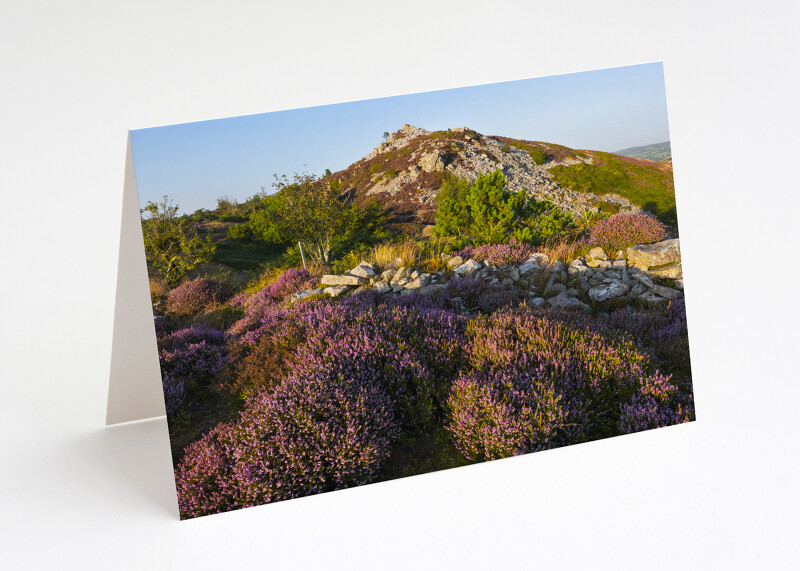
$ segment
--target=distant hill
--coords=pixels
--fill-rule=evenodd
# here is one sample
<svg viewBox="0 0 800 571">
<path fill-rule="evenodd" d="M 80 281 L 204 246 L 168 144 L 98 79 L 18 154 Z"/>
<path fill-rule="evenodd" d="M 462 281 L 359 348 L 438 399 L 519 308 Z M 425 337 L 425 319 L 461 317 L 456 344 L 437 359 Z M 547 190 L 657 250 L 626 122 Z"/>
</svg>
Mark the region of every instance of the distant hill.
<svg viewBox="0 0 800 571">
<path fill-rule="evenodd" d="M 663 162 L 667 162 L 671 161 L 671 146 L 669 141 L 660 143 L 636 147 L 615 151 L 614 154 L 630 157 L 656 161 Z"/>
<path fill-rule="evenodd" d="M 399 131 L 391 134 L 370 153 L 347 168 L 325 177 L 359 205 L 377 201 L 389 214 L 389 222 L 396 229 L 415 235 L 434 223 L 439 192 L 445 180 L 452 176 L 474 181 L 479 174 L 502 170 L 512 191 L 524 190 L 535 199 L 549 201 L 561 209 L 580 216 L 588 211 L 617 212 L 649 210 L 669 224 L 674 224 L 674 190 L 671 164 L 596 151 L 572 149 L 558 144 L 514 139 L 500 136 L 487 136 L 465 127 L 432 132 L 405 124 Z"/>
</svg>

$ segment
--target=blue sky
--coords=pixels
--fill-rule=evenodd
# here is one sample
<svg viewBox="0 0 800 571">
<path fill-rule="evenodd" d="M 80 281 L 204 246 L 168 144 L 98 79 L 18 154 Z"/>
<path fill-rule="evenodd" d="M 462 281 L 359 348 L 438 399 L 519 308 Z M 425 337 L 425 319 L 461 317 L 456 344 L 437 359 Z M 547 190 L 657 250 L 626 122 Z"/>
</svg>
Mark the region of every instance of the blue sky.
<svg viewBox="0 0 800 571">
<path fill-rule="evenodd" d="M 336 172 L 359 160 L 382 141 L 382 133 L 397 131 L 405 122 L 431 131 L 466 126 L 483 134 L 556 143 L 579 149 L 611 151 L 670 140 L 662 63 L 648 64 L 530 79 L 207 121 L 130 131 L 140 203 L 157 202 L 166 194 L 185 212 L 216 207 L 216 199 L 223 195 L 242 201 L 259 192 L 262 186 L 272 191 L 273 174 L 306 173 L 320 175 L 327 169 Z"/>
</svg>

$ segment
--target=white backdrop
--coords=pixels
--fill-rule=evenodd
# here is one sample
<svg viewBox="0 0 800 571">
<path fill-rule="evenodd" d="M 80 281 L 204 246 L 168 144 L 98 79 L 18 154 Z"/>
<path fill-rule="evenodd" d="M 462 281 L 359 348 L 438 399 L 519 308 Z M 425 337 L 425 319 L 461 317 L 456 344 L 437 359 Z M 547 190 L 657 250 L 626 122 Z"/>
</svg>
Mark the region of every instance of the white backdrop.
<svg viewBox="0 0 800 571">
<path fill-rule="evenodd" d="M 328 569 L 498 569 L 505 568 L 614 569 L 780 569 L 798 560 L 797 350 L 798 332 L 796 240 L 798 129 L 796 2 L 662 2 L 647 7 L 642 1 L 496 2 L 202 2 L 15 2 L 4 0 L 0 9 L 0 185 L 2 192 L 2 296 L 0 429 L 0 566 L 9 569 L 233 568 L 247 562 L 257 568 Z M 179 523 L 164 420 L 104 429 L 126 136 L 129 129 L 647 62 L 664 60 L 685 274 L 698 421 L 693 424 Z"/>
</svg>

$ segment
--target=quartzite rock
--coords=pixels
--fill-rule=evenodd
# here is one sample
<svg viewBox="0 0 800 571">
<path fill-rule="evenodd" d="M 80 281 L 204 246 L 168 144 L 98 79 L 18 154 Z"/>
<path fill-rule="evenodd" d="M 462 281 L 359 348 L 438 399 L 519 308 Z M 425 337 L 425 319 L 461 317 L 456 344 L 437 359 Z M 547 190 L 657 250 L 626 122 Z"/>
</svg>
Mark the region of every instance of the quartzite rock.
<svg viewBox="0 0 800 571">
<path fill-rule="evenodd" d="M 482 264 L 471 259 L 454 269 L 454 273 L 462 277 L 469 276 L 473 273 L 481 268 Z"/>
<path fill-rule="evenodd" d="M 351 288 L 346 285 L 333 285 L 335 286 L 328 287 L 324 289 L 324 293 L 329 294 L 333 299 L 347 292 Z"/>
<path fill-rule="evenodd" d="M 596 302 L 602 302 L 615 297 L 619 297 L 626 294 L 628 291 L 628 287 L 624 284 L 620 282 L 613 282 L 608 284 L 596 286 L 588 290 L 587 294 L 589 298 Z"/>
<path fill-rule="evenodd" d="M 290 297 L 290 302 L 295 302 L 306 298 L 324 293 L 324 288 L 315 288 L 301 291 L 294 294 Z"/>
<path fill-rule="evenodd" d="M 362 261 L 359 265 L 349 271 L 349 274 L 365 278 L 372 278 L 376 276 L 376 274 L 372 265 L 365 261 Z"/>
<path fill-rule="evenodd" d="M 359 276 L 349 275 L 324 275 L 320 282 L 322 285 L 331 286 L 358 286 L 368 284 L 368 279 Z"/>
<path fill-rule="evenodd" d="M 679 238 L 674 238 L 651 244 L 636 245 L 628 248 L 627 257 L 629 263 L 643 270 L 646 270 L 651 267 L 663 266 L 680 261 L 680 253 Z"/>
</svg>

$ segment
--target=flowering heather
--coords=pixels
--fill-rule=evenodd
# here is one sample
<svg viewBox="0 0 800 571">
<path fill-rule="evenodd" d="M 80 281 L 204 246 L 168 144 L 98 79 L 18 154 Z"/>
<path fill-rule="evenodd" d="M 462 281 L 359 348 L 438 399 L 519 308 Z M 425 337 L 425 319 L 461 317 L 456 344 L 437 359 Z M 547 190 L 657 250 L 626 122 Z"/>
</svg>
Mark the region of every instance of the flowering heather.
<svg viewBox="0 0 800 571">
<path fill-rule="evenodd" d="M 491 460 L 543 449 L 557 430 L 564 427 L 566 416 L 560 402 L 561 396 L 556 393 L 554 381 L 548 375 L 544 366 L 520 366 L 509 369 L 493 371 L 489 374 L 474 373 L 460 377 L 454 384 L 449 402 L 451 417 L 449 428 L 461 452 L 470 460 Z"/>
<path fill-rule="evenodd" d="M 183 379 L 179 377 L 171 376 L 167 374 L 162 374 L 162 383 L 165 400 L 166 412 L 169 414 L 173 413 L 183 402 L 185 395 L 185 388 Z"/>
<path fill-rule="evenodd" d="M 655 242 L 662 240 L 666 234 L 664 225 L 654 217 L 644 214 L 620 213 L 599 222 L 592 228 L 588 244 L 592 246 L 599 246 L 611 252 L 626 248 L 638 244 L 643 244 Z"/>
<path fill-rule="evenodd" d="M 334 301 L 325 300 L 287 306 L 280 303 L 307 276 L 286 277 L 286 290 L 263 293 L 260 309 L 238 334 L 194 327 L 170 334 L 161 341 L 167 381 L 219 369 L 208 348 L 218 349 L 246 405 L 237 420 L 219 425 L 187 448 L 175 471 L 182 517 L 187 518 L 363 484 L 385 476 L 387 458 L 405 437 L 426 437 L 445 428 L 459 451 L 471 461 L 488 460 L 693 420 L 690 384 L 658 371 L 658 348 L 686 337 L 683 303 L 645 313 L 624 310 L 608 315 L 523 306 L 518 292 L 472 280 L 455 280 L 429 295 L 385 297 L 367 291 Z M 182 369 L 181 351 L 203 364 L 200 371 Z M 485 313 L 469 318 L 451 298 L 459 296 L 467 309 L 478 308 Z M 176 402 L 182 397 L 175 385 Z"/>
<path fill-rule="evenodd" d="M 246 304 L 248 299 L 248 295 L 246 293 L 242 293 L 233 297 L 229 302 L 229 305 L 234 308 L 244 307 Z"/>
<path fill-rule="evenodd" d="M 275 306 L 279 306 L 286 302 L 291 295 L 299 291 L 315 287 L 320 279 L 312 276 L 305 270 L 290 269 L 285 272 L 274 282 L 258 291 L 247 299 L 245 309 L 245 316 L 230 328 L 229 333 L 233 335 L 240 335 L 258 324 L 259 320 Z"/>
<path fill-rule="evenodd" d="M 467 330 L 469 359 L 478 376 L 464 377 L 455 385 L 448 404 L 452 413 L 448 427 L 462 453 L 471 458 L 492 458 L 534 450 L 546 444 L 565 445 L 621 434 L 631 423 L 621 418 L 624 405 L 632 402 L 634 395 L 649 396 L 668 407 L 677 390 L 668 377 L 655 370 L 648 354 L 637 347 L 629 336 L 594 328 L 590 316 L 521 308 L 501 310 L 487 317 L 479 317 L 471 321 Z M 499 441 L 497 433 L 505 430 L 512 436 L 507 446 Z"/>
<path fill-rule="evenodd" d="M 209 278 L 199 278 L 187 282 L 170 291 L 167 298 L 167 308 L 170 313 L 181 315 L 187 315 L 197 313 L 224 300 L 228 295 L 228 291 L 225 286 Z"/>
<path fill-rule="evenodd" d="M 398 434 L 389 396 L 374 382 L 353 380 L 334 375 L 320 375 L 308 378 L 297 376 L 287 379 L 273 394 L 261 393 L 249 401 L 237 422 L 219 425 L 203 438 L 187 447 L 186 454 L 176 469 L 176 481 L 181 518 L 187 518 L 360 485 L 371 481 L 389 452 L 390 441 Z"/>
<path fill-rule="evenodd" d="M 216 330 L 200 326 L 194 326 L 172 333 L 163 339 L 160 344 L 162 348 L 159 355 L 165 393 L 179 393 L 177 386 L 193 386 L 205 384 L 221 370 L 227 359 L 227 350 L 224 344 L 224 334 Z"/>
<path fill-rule="evenodd" d="M 468 247 L 455 254 L 460 256 L 465 260 L 471 258 L 479 262 L 486 261 L 492 265 L 514 264 L 523 262 L 529 258 L 531 254 L 535 253 L 536 249 L 532 246 L 519 242 L 514 243 L 502 244 L 490 244 L 474 247 Z"/>
</svg>

